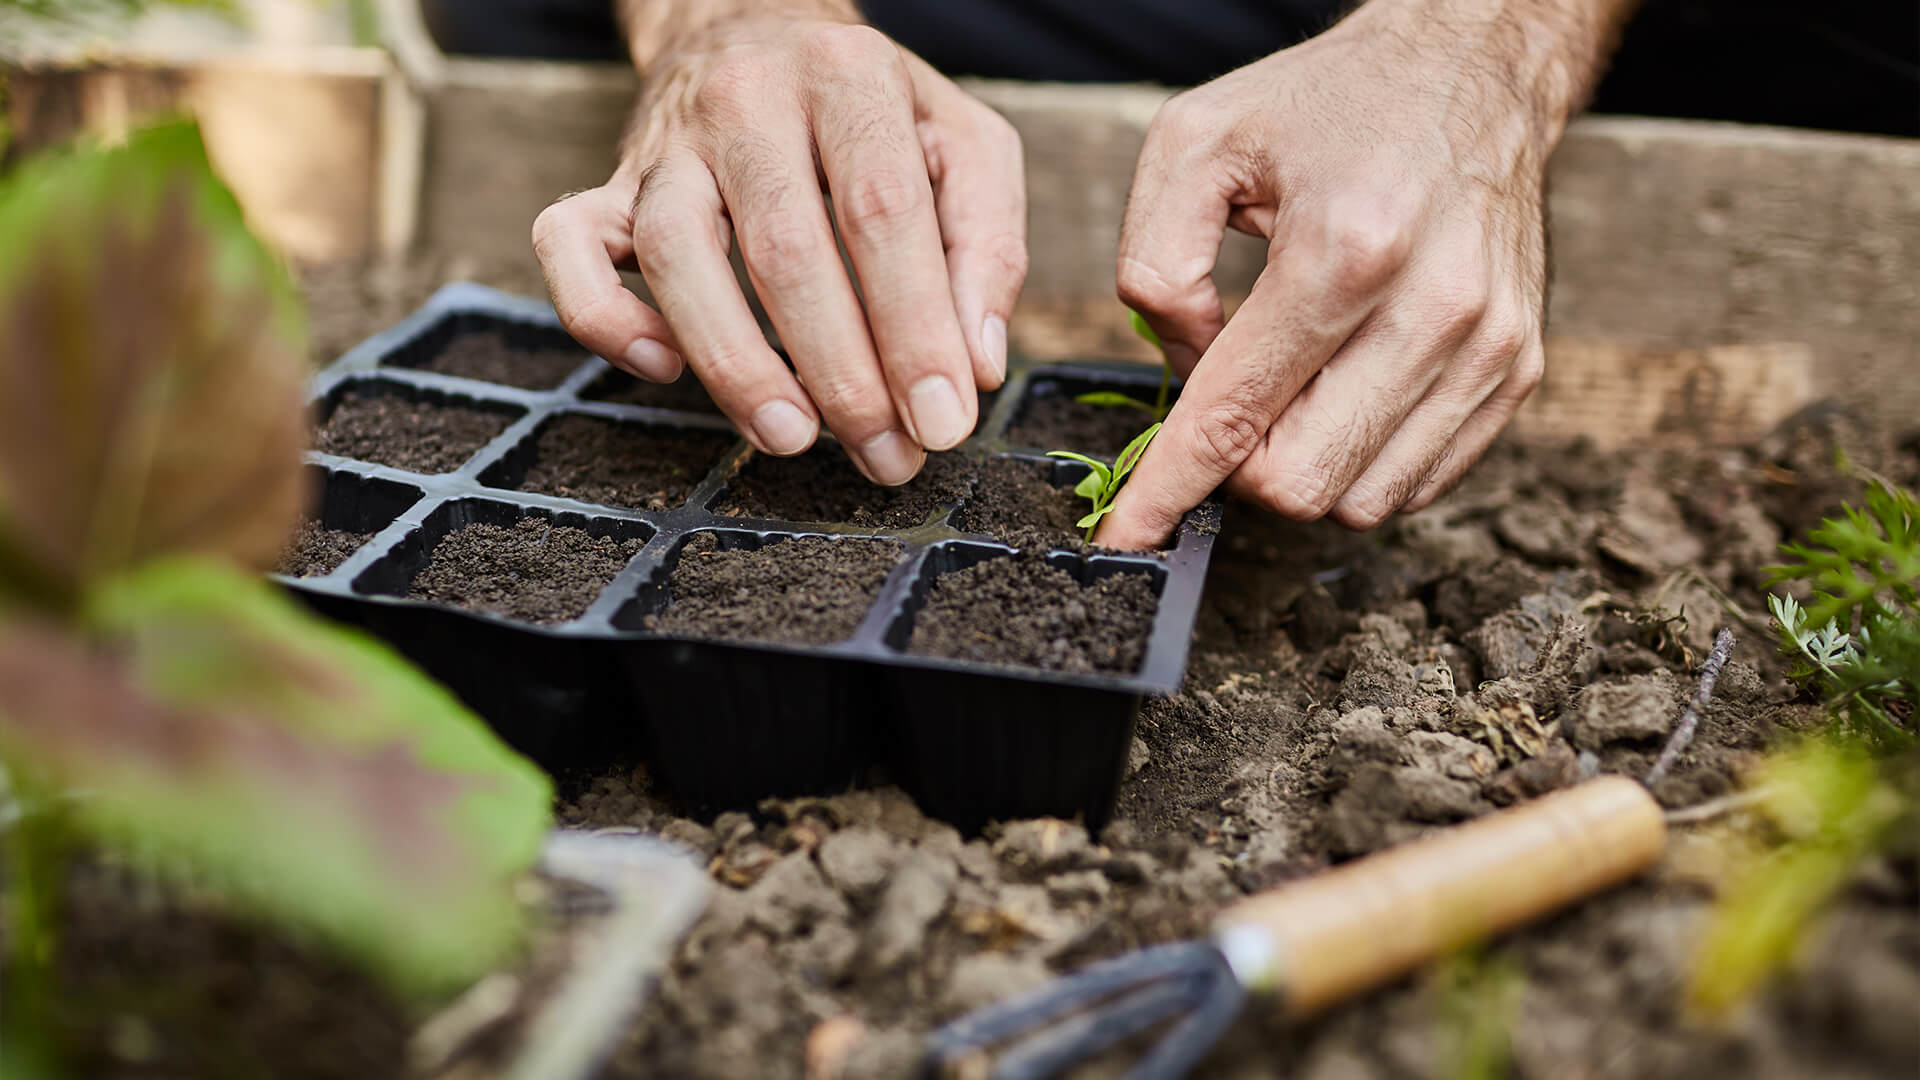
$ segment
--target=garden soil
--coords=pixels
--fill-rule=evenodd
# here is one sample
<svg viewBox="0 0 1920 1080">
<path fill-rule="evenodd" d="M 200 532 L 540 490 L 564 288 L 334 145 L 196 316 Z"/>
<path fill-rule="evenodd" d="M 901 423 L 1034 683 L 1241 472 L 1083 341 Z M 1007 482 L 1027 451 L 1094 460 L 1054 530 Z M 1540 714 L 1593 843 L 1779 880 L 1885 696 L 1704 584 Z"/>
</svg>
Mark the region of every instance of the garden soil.
<svg viewBox="0 0 1920 1080">
<path fill-rule="evenodd" d="M 730 481 L 714 503 L 717 513 L 801 522 L 845 522 L 869 528 L 908 528 L 925 524 L 940 505 L 959 501 L 967 491 L 973 474 L 967 459 L 955 454 L 930 454 L 924 467 L 910 482 L 894 487 L 878 487 L 863 477 L 836 442 L 824 440 L 813 449 L 797 457 L 779 458 L 755 454 Z"/>
<path fill-rule="evenodd" d="M 423 366 L 423 370 L 533 390 L 550 390 L 560 385 L 584 360 L 578 348 L 524 348 L 511 345 L 500 330 L 468 331 L 454 337 Z"/>
<path fill-rule="evenodd" d="M 1129 407 L 1085 403 L 1064 394 L 1033 398 L 1023 405 L 1004 435 L 1011 445 L 1047 449 L 1067 449 L 1110 460 L 1126 447 L 1153 419 L 1150 412 Z"/>
<path fill-rule="evenodd" d="M 427 474 L 454 471 L 511 424 L 513 418 L 501 412 L 455 405 L 411 400 L 390 394 L 362 395 L 348 390 L 316 434 L 315 450 Z"/>
<path fill-rule="evenodd" d="M 1818 709 L 1790 688 L 1768 638 L 1762 581 L 1778 545 L 1860 490 L 1835 461 L 1920 483 L 1920 443 L 1878 438 L 1837 413 L 1812 411 L 1752 448 L 1691 453 L 1497 449 L 1451 497 L 1367 535 L 1288 523 L 1236 506 L 1223 526 L 1184 691 L 1145 706 L 1115 821 L 1095 837 L 1071 821 L 1016 820 L 969 837 L 924 816 L 882 777 L 863 790 L 690 819 L 660 801 L 646 772 L 626 764 L 567 781 L 559 816 L 569 825 L 656 831 L 692 848 L 710 865 L 717 892 L 605 1071 L 612 1078 L 905 1077 L 929 1027 L 1104 956 L 1203 935 L 1213 913 L 1245 895 L 1576 781 L 1587 768 L 1641 775 L 1688 694 L 1715 627 L 1729 625 L 1740 639 L 1693 745 L 1655 794 L 1670 807 L 1692 806 L 1734 790 L 1769 747 L 1818 722 Z M 1197 1071 L 1200 1077 L 1380 1080 L 1477 1076 L 1464 1045 L 1474 1020 L 1505 1032 L 1516 1078 L 1911 1078 L 1920 1053 L 1920 881 L 1913 828 L 1866 865 L 1808 936 L 1792 970 L 1734 1017 L 1711 1023 L 1687 1015 L 1684 988 L 1726 862 L 1717 838 L 1757 835 L 1752 820 L 1739 813 L 1675 828 L 1666 860 L 1645 878 L 1501 940 L 1472 963 L 1451 963 L 1291 1028 L 1253 1006 Z M 303 1017 L 297 1031 L 247 1020 L 240 1034 L 287 1075 L 405 1076 L 391 1011 L 371 1006 L 305 1011 L 317 991 L 341 986 L 336 969 L 236 939 L 168 960 L 167 994 L 225 995 L 222 973 L 247 965 L 248 992 L 209 999 Z M 149 1023 L 131 1006 L 99 1030 L 95 1076 L 204 1076 L 190 1029 Z M 69 917 L 153 946 L 178 927 L 130 901 L 111 910 L 74 904 Z M 523 978 L 520 1008 L 448 1075 L 479 1076 L 538 999 L 541 979 Z M 1117 1077 L 1127 1059 L 1110 1056 L 1077 1075 Z"/>
<path fill-rule="evenodd" d="M 897 542 L 813 537 L 794 538 L 751 550 L 720 550 L 716 535 L 702 532 L 688 540 L 668 581 L 669 603 L 662 613 L 647 620 L 650 629 L 743 641 L 771 641 L 798 644 L 831 644 L 851 636 L 905 550 Z"/>
<path fill-rule="evenodd" d="M 302 522 L 296 535 L 283 550 L 274 568 L 275 572 L 295 577 L 321 576 L 332 572 L 371 538 L 372 534 L 323 528 L 316 522 L 310 520 Z"/>
<path fill-rule="evenodd" d="M 1069 672 L 1131 674 L 1139 668 L 1157 605 L 1150 581 L 1141 574 L 1118 574 L 1084 585 L 1067 571 L 1048 565 L 1040 554 L 1026 553 L 993 559 L 938 576 L 928 589 L 925 604 L 915 616 L 908 648 L 912 653 L 991 663 L 1016 664 Z"/>
<path fill-rule="evenodd" d="M 484 611 L 539 624 L 561 623 L 583 615 L 600 593 L 641 548 L 641 541 L 596 537 L 578 528 L 554 526 L 542 517 L 524 518 L 511 527 L 475 523 L 446 535 L 435 548 L 427 566 L 412 580 L 409 596 Z"/>
<path fill-rule="evenodd" d="M 734 442 L 730 434 L 654 430 L 636 424 L 618 423 L 572 414 L 545 425 L 536 440 L 534 461 L 518 488 L 617 507 L 660 509 L 680 506 Z"/>
</svg>

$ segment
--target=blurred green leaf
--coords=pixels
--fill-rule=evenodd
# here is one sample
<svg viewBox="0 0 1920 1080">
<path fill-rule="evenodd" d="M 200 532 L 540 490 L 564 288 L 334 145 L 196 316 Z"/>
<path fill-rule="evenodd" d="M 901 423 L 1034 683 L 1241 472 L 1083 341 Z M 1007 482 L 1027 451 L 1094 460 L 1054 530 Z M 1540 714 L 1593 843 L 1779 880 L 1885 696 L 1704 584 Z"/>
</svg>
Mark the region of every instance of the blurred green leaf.
<svg viewBox="0 0 1920 1080">
<path fill-rule="evenodd" d="M 1161 342 L 1157 334 L 1137 310 L 1129 309 L 1129 323 L 1135 334 L 1157 348 L 1161 347 Z"/>
<path fill-rule="evenodd" d="M 1782 846 L 1753 858 L 1729 880 L 1699 947 L 1690 994 L 1692 1008 L 1707 1015 L 1719 1015 L 1749 996 L 1771 973 L 1791 961 L 1807 922 L 1852 876 L 1861 859 L 1874 850 L 1903 811 L 1900 796 L 1882 781 L 1878 764 L 1864 748 L 1836 739 L 1816 739 L 1766 762 L 1755 784 L 1770 793 L 1763 809 L 1794 838 Z"/>
<path fill-rule="evenodd" d="M 1122 393 L 1114 391 L 1094 391 L 1078 395 L 1073 399 L 1077 402 L 1099 406 L 1128 407 L 1151 412 L 1155 406 Z"/>
<path fill-rule="evenodd" d="M 213 175 L 195 126 L 174 124 L 142 131 L 118 149 L 76 151 L 28 162 L 0 184 L 0 597 L 70 609 L 86 585 L 161 553 L 201 551 L 263 566 L 271 561 L 297 517 L 302 497 L 300 458 L 306 436 L 302 407 L 307 372 L 304 319 L 286 269 L 247 231 L 238 204 Z"/>
<path fill-rule="evenodd" d="M 326 938 L 408 992 L 446 989 L 485 970 L 514 942 L 520 925 L 510 880 L 532 864 L 549 823 L 550 785 L 542 773 L 506 748 L 454 698 L 372 638 L 320 622 L 257 577 L 201 557 L 157 561 L 97 589 L 83 616 L 99 647 L 88 649 L 70 632 L 20 618 L 0 625 L 0 755 L 35 787 L 78 792 L 68 813 L 82 833 L 158 865 L 212 880 L 243 906 Z"/>
</svg>

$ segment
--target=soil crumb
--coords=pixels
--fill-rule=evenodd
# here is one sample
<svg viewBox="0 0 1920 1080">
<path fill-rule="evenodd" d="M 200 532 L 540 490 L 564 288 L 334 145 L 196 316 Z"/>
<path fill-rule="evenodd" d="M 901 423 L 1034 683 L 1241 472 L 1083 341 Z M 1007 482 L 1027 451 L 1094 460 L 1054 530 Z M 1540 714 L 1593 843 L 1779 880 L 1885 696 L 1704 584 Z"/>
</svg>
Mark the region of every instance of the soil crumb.
<svg viewBox="0 0 1920 1080">
<path fill-rule="evenodd" d="M 438 352 L 419 367 L 423 370 L 532 390 L 550 390 L 560 385 L 587 359 L 586 354 L 578 346 L 525 348 L 513 346 L 500 328 L 467 332 L 455 336 Z"/>
<path fill-rule="evenodd" d="M 729 482 L 717 505 L 722 515 L 777 519 L 800 522 L 843 522 L 867 528 L 909 528 L 926 523 L 939 507 L 962 502 L 971 484 L 975 462 L 961 455 L 949 453 L 930 454 L 920 474 L 902 486 L 884 487 L 873 483 L 860 474 L 837 443 L 824 443 L 805 454 L 791 458 L 777 458 L 755 453 Z"/>
<path fill-rule="evenodd" d="M 351 389 L 345 393 L 317 435 L 315 448 L 320 452 L 422 473 L 440 473 L 458 468 L 511 424 L 513 418 L 498 411 L 412 400 L 388 394 L 362 394 Z"/>
<path fill-rule="evenodd" d="M 1069 450 L 1111 460 L 1152 422 L 1150 413 L 1128 407 L 1083 403 L 1066 394 L 1047 394 L 1033 397 L 1022 403 L 1006 433 L 1006 441 L 1010 444 L 1048 450 Z"/>
<path fill-rule="evenodd" d="M 302 523 L 297 533 L 282 552 L 275 566 L 275 572 L 292 577 L 311 577 L 325 575 L 336 569 L 374 534 L 324 528 L 310 520 Z"/>
<path fill-rule="evenodd" d="M 730 435 L 702 432 L 662 432 L 634 425 L 572 414 L 544 426 L 536 442 L 535 459 L 519 489 L 614 506 L 657 509 L 680 506 L 734 441 Z"/>
<path fill-rule="evenodd" d="M 898 543 L 884 540 L 799 537 L 752 550 L 721 550 L 716 535 L 707 532 L 689 539 L 669 580 L 670 603 L 662 613 L 647 620 L 649 629 L 739 640 L 829 645 L 853 634 L 905 549 Z"/>
<path fill-rule="evenodd" d="M 689 370 L 674 382 L 665 384 L 650 383 L 618 370 L 610 370 L 597 379 L 581 394 L 589 400 L 719 416 L 721 411 L 700 382 Z"/>
<path fill-rule="evenodd" d="M 909 652 L 993 663 L 1016 664 L 1062 671 L 1130 673 L 1139 668 L 1158 602 L 1145 575 L 1120 573 L 1084 586 L 1067 571 L 1049 566 L 1037 555 L 996 558 L 938 577 L 929 588 L 925 606 L 915 617 Z"/>
<path fill-rule="evenodd" d="M 509 527 L 475 523 L 447 535 L 435 548 L 429 565 L 414 579 L 408 596 L 489 612 L 540 624 L 556 624 L 580 617 L 641 547 L 641 541 L 595 537 L 578 528 L 554 526 L 542 517 L 528 517 Z"/>
<path fill-rule="evenodd" d="M 1085 513 L 1089 505 L 1069 488 L 1058 487 L 1048 481 L 1051 465 L 1012 458 L 993 458 L 980 464 L 972 494 L 956 516 L 955 527 L 999 540 L 1021 549 L 1074 548 L 1084 547 L 1084 531 L 1075 524 Z"/>
</svg>

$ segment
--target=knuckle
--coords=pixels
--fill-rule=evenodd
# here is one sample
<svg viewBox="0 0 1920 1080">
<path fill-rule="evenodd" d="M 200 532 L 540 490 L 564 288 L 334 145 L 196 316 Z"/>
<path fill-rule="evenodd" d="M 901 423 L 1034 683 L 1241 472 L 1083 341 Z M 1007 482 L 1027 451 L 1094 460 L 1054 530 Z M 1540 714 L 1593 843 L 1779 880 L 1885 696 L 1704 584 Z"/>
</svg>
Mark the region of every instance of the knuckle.
<svg viewBox="0 0 1920 1080">
<path fill-rule="evenodd" d="M 896 58 L 897 51 L 890 39 L 873 27 L 865 24 L 850 24 L 823 27 L 813 32 L 806 41 L 806 47 L 813 57 L 835 67 L 853 69 Z"/>
<path fill-rule="evenodd" d="M 884 387 L 876 381 L 844 376 L 807 379 L 806 389 L 816 405 L 830 420 L 830 425 L 837 434 L 855 439 L 884 430 L 893 425 L 892 406 Z"/>
<path fill-rule="evenodd" d="M 812 272 L 825 245 L 817 230 L 811 227 L 798 216 L 789 212 L 774 212 L 762 216 L 751 228 L 741 228 L 739 237 L 742 255 L 754 272 L 771 283 L 789 282 Z"/>
<path fill-rule="evenodd" d="M 1260 492 L 1262 502 L 1281 516 L 1298 521 L 1312 521 L 1325 517 L 1334 506 L 1336 499 L 1328 475 L 1315 470 L 1283 472 L 1262 485 Z"/>
<path fill-rule="evenodd" d="M 1449 297 L 1437 307 L 1433 316 L 1433 327 L 1445 340 L 1454 341 L 1465 340 L 1479 328 L 1486 318 L 1488 310 L 1488 297 L 1482 290 L 1461 291 Z"/>
<path fill-rule="evenodd" d="M 842 225 L 856 233 L 869 233 L 888 230 L 929 211 L 931 207 L 931 191 L 924 179 L 916 179 L 898 170 L 877 169 L 858 173 L 852 178 L 839 204 Z"/>
<path fill-rule="evenodd" d="M 1195 443 L 1193 451 L 1203 466 L 1213 473 L 1223 476 L 1230 474 L 1253 452 L 1265 435 L 1265 425 L 1240 403 L 1230 401 L 1209 406 L 1200 412 L 1194 420 Z"/>
<path fill-rule="evenodd" d="M 1202 99 L 1190 90 L 1172 95 L 1162 103 L 1149 125 L 1149 138 L 1157 135 L 1163 138 L 1171 137 L 1183 141 L 1204 127 L 1208 120 L 1209 110 Z"/>
<path fill-rule="evenodd" d="M 1333 260 L 1333 278 L 1336 284 L 1352 292 L 1370 294 L 1384 288 L 1407 262 L 1412 244 L 1410 232 L 1391 211 L 1382 206 L 1370 205 L 1337 213 L 1330 221 L 1328 227 L 1330 253 Z"/>
<path fill-rule="evenodd" d="M 1393 516 L 1405 500 L 1374 486 L 1358 483 L 1331 508 L 1330 515 L 1340 525 L 1358 531 L 1366 531 L 1377 527 Z"/>
<path fill-rule="evenodd" d="M 1177 319 L 1189 319 L 1202 313 L 1197 310 L 1205 301 L 1191 289 L 1183 289 L 1168 279 L 1159 269 L 1137 257 L 1122 254 L 1116 269 L 1116 282 L 1119 298 L 1129 307 Z"/>
<path fill-rule="evenodd" d="M 1545 360 L 1544 349 L 1540 343 L 1532 342 L 1522 349 L 1516 362 L 1514 372 L 1510 377 L 1515 385 L 1515 393 L 1517 397 L 1523 398 L 1531 394 L 1543 381 L 1545 370 Z"/>
<path fill-rule="evenodd" d="M 981 249 L 981 256 L 986 265 L 999 279 L 1013 283 L 1016 287 L 1024 281 L 1029 269 L 1029 253 L 1024 239 L 1017 235 L 1003 234 L 986 242 Z"/>
<path fill-rule="evenodd" d="M 773 73 L 766 60 L 754 55 L 734 55 L 719 60 L 707 73 L 693 99 L 695 111 L 705 116 L 733 118 L 751 114 L 758 98 L 764 94 Z"/>
</svg>

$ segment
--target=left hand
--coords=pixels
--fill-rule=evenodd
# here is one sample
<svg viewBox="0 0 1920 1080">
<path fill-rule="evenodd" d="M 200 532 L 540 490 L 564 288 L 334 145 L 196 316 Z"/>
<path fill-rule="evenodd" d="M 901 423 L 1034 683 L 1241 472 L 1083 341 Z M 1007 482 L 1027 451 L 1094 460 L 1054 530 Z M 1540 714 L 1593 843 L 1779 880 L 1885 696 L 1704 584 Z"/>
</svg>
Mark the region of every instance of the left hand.
<svg viewBox="0 0 1920 1080">
<path fill-rule="evenodd" d="M 1119 296 L 1152 324 L 1186 388 L 1098 534 L 1100 544 L 1138 549 L 1162 543 L 1185 513 L 1220 485 L 1293 519 L 1328 517 L 1360 530 L 1432 502 L 1481 455 L 1542 377 L 1545 282 L 1544 165 L 1588 79 L 1567 39 L 1602 32 L 1578 21 L 1558 37 L 1518 9 L 1580 9 L 1595 17 L 1616 0 L 1375 0 L 1324 34 L 1170 99 L 1150 126 L 1123 225 L 1118 268 Z M 1227 225 L 1269 239 L 1268 262 L 1244 305 L 1228 323 L 1211 275 Z"/>
</svg>

